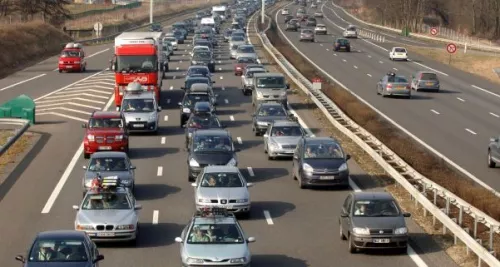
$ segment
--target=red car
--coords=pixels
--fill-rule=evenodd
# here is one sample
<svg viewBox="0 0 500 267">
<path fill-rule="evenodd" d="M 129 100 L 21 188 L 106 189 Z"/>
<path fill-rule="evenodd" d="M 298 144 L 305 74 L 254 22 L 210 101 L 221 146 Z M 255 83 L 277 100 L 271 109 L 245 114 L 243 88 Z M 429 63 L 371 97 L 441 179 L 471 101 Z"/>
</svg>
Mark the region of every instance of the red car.
<svg viewBox="0 0 500 267">
<path fill-rule="evenodd" d="M 86 129 L 83 144 L 84 142 L 84 158 L 88 159 L 92 153 L 100 151 L 120 151 L 128 153 L 129 149 L 129 138 L 124 119 L 120 112 L 94 111 L 89 120 L 88 124 L 83 124 L 82 127 Z"/>
<path fill-rule="evenodd" d="M 256 59 L 257 58 L 249 57 L 241 57 L 237 58 L 234 68 L 234 72 L 236 76 L 241 76 L 247 64 L 256 64 L 258 63 Z"/>
<path fill-rule="evenodd" d="M 64 71 L 72 71 L 85 72 L 87 64 L 85 58 L 85 54 L 83 48 L 81 44 L 73 43 L 68 43 L 65 47 L 61 53 L 58 64 L 58 69 L 60 73 Z"/>
</svg>

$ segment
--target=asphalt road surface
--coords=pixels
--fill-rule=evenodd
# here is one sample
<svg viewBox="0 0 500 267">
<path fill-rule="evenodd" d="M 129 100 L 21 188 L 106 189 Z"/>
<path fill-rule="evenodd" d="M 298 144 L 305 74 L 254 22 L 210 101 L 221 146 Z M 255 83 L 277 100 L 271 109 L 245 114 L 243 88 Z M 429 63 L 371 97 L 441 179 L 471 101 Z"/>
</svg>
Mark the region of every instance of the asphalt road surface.
<svg viewBox="0 0 500 267">
<path fill-rule="evenodd" d="M 241 222 L 247 235 L 256 237 L 257 242 L 250 245 L 253 256 L 253 266 L 320 267 L 343 266 L 437 266 L 444 267 L 456 265 L 408 219 L 408 223 L 412 233 L 412 248 L 419 254 L 403 255 L 392 255 L 388 252 L 349 255 L 346 243 L 338 239 L 338 212 L 349 190 L 300 190 L 290 176 L 291 164 L 289 160 L 269 161 L 264 153 L 262 138 L 254 136 L 251 130 L 251 100 L 240 92 L 241 79 L 233 74 L 233 63 L 229 58 L 227 45 L 223 44 L 219 47 L 215 87 L 220 99 L 219 117 L 226 125 L 242 150 L 239 154 L 239 166 L 249 182 L 256 183 L 250 190 L 253 202 L 251 218 Z M 113 109 L 112 102 L 113 74 L 105 70 L 112 55 L 112 45 L 87 47 L 87 54 L 99 53 L 89 58 L 88 72 L 81 74 L 60 74 L 54 71 L 57 59 L 52 58 L 0 81 L 1 86 L 9 86 L 29 77 L 44 74 L 44 76 L 12 87 L 0 93 L 2 100 L 24 93 L 38 99 L 38 124 L 31 129 L 42 134 L 42 141 L 22 163 L 21 169 L 9 182 L 0 186 L 0 234 L 2 238 L 0 253 L 2 265 L 15 266 L 14 255 L 25 253 L 35 234 L 40 231 L 73 228 L 75 213 L 70 206 L 80 203 L 84 160 L 80 149 L 83 132 L 79 125 L 88 119 L 88 113 L 95 109 Z M 189 45 L 180 45 L 173 57 L 168 75 L 163 84 L 161 102 L 161 128 L 158 135 L 138 135 L 131 138 L 130 149 L 132 162 L 136 167 L 136 195 L 143 208 L 140 212 L 141 231 L 137 247 L 112 244 L 99 245 L 105 259 L 100 266 L 180 266 L 179 246 L 174 241 L 194 212 L 194 198 L 193 189 L 187 179 L 187 153 L 183 150 L 184 130 L 180 127 L 178 103 L 184 93 L 180 88 L 189 64 Z M 310 111 L 301 108 L 295 95 L 290 97 L 291 103 L 308 128 L 318 136 L 326 135 Z M 355 162 L 349 164 L 353 180 L 362 190 L 380 190 Z M 154 213 L 158 215 L 157 220 L 152 217 Z"/>
</svg>

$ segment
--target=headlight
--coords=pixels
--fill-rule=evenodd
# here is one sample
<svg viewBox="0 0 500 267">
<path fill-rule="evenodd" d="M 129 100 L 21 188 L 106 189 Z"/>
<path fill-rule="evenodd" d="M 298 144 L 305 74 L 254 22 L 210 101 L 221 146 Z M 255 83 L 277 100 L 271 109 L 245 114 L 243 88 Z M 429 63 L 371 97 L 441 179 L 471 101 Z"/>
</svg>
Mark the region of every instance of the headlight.
<svg viewBox="0 0 500 267">
<path fill-rule="evenodd" d="M 399 235 L 403 235 L 408 233 L 408 231 L 406 227 L 402 227 L 400 228 L 396 228 L 394 232 L 395 234 Z"/>
<path fill-rule="evenodd" d="M 348 170 L 348 167 L 346 163 L 344 163 L 339 167 L 339 171 L 342 171 L 340 172 Z"/>
<path fill-rule="evenodd" d="M 59 61 L 59 64 L 64 64 L 64 61 Z"/>
<path fill-rule="evenodd" d="M 285 97 L 287 94 L 286 90 L 284 93 L 283 91 L 280 95 L 281 97 Z"/>
<path fill-rule="evenodd" d="M 150 113 L 149 120 L 150 121 L 156 121 L 157 117 L 157 114 L 156 113 L 152 113 L 151 115 Z"/>
<path fill-rule="evenodd" d="M 278 144 L 277 144 L 273 142 L 269 142 L 269 144 L 270 148 L 275 149 L 279 148 Z"/>
<path fill-rule="evenodd" d="M 188 264 L 200 264 L 204 262 L 204 260 L 202 259 L 191 258 L 187 258 L 187 260 L 186 260 Z"/>
<path fill-rule="evenodd" d="M 201 198 L 197 200 L 199 201 L 197 202 L 204 203 L 211 203 L 211 199 L 205 198 Z"/>
<path fill-rule="evenodd" d="M 76 226 L 76 230 L 94 230 L 94 227 L 91 225 L 85 225 L 77 224 Z"/>
<path fill-rule="evenodd" d="M 190 109 L 188 108 L 183 108 L 183 113 L 190 113 Z"/>
<path fill-rule="evenodd" d="M 257 97 L 262 98 L 263 96 L 262 92 L 257 92 Z"/>
<path fill-rule="evenodd" d="M 125 137 L 122 135 L 116 135 L 115 138 L 116 141 L 120 141 Z"/>
<path fill-rule="evenodd" d="M 236 203 L 247 203 L 248 201 L 248 199 L 238 199 L 237 198 Z"/>
<path fill-rule="evenodd" d="M 192 65 L 193 63 L 194 65 L 198 63 L 196 61 L 192 61 Z"/>
<path fill-rule="evenodd" d="M 257 121 L 257 125 L 262 126 L 268 126 L 268 122 L 262 121 Z"/>
<path fill-rule="evenodd" d="M 355 227 L 354 229 L 353 227 L 353 231 L 355 234 L 364 235 L 369 235 L 370 233 L 369 229 L 367 228 L 359 228 Z"/>
<path fill-rule="evenodd" d="M 312 173 L 314 169 L 309 165 L 309 164 L 305 163 L 301 166 L 303 167 L 303 171 L 307 173 Z"/>
<path fill-rule="evenodd" d="M 89 134 L 88 136 L 87 134 L 87 139 L 92 142 L 95 141 L 95 136 L 91 134 Z"/>
<path fill-rule="evenodd" d="M 230 263 L 244 263 L 246 262 L 246 258 L 237 258 L 233 259 L 230 259 Z"/>
<path fill-rule="evenodd" d="M 136 227 L 132 224 L 128 225 L 118 225 L 116 228 L 116 230 L 132 230 Z"/>
<path fill-rule="evenodd" d="M 85 183 L 85 187 L 91 187 L 92 185 L 92 180 L 85 180 L 84 185 Z"/>
<path fill-rule="evenodd" d="M 193 158 L 191 158 L 189 162 L 189 165 L 192 167 L 200 167 L 199 163 Z"/>
<path fill-rule="evenodd" d="M 226 164 L 229 166 L 236 166 L 237 164 L 237 160 L 236 162 L 235 158 L 233 158 Z"/>
</svg>

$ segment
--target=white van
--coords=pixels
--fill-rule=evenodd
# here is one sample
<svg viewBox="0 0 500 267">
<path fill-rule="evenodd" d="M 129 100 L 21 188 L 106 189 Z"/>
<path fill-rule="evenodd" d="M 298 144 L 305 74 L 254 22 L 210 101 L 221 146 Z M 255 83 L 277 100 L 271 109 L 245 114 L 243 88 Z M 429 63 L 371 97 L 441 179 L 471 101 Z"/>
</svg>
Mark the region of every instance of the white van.
<svg viewBox="0 0 500 267">
<path fill-rule="evenodd" d="M 209 18 L 203 18 L 201 19 L 201 23 L 199 23 L 203 26 L 212 26 L 210 27 L 215 28 L 215 20 L 211 17 L 207 17 Z"/>
</svg>

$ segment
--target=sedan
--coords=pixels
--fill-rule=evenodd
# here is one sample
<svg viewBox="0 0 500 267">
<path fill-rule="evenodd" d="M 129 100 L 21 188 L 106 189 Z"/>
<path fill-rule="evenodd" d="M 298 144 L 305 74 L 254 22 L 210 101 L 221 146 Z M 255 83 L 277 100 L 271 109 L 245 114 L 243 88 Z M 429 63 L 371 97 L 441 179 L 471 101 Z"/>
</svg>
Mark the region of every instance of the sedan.
<svg viewBox="0 0 500 267">
<path fill-rule="evenodd" d="M 382 97 L 391 96 L 403 96 L 407 98 L 411 98 L 411 89 L 410 82 L 403 76 L 399 76 L 394 73 L 387 73 L 377 84 L 377 94 L 384 96 Z"/>
<path fill-rule="evenodd" d="M 245 58 L 257 58 L 257 55 L 255 49 L 253 45 L 239 45 L 236 51 L 236 58 L 244 57 Z"/>
<path fill-rule="evenodd" d="M 258 136 L 264 133 L 268 130 L 268 126 L 273 122 L 277 120 L 287 120 L 292 116 L 286 110 L 280 103 L 269 102 L 267 103 L 263 103 L 259 104 L 256 108 L 256 112 L 252 115 L 253 119 L 253 126 L 252 130 L 254 131 L 256 136 Z"/>
<path fill-rule="evenodd" d="M 354 253 L 361 249 L 397 249 L 406 254 L 409 239 L 408 230 L 406 225 L 405 218 L 410 217 L 410 213 L 403 212 L 393 197 L 388 192 L 355 192 L 348 195 L 341 209 L 339 221 L 339 235 L 342 240 L 347 240 L 349 253 Z"/>
<path fill-rule="evenodd" d="M 272 123 L 264 135 L 264 152 L 268 154 L 268 159 L 272 160 L 278 157 L 291 157 L 293 154 L 300 139 L 306 135 L 304 131 L 298 122 L 291 120 L 281 121 L 277 120 Z"/>
<path fill-rule="evenodd" d="M 488 167 L 491 168 L 495 168 L 496 164 L 500 164 L 500 137 L 498 136 L 490 138 L 490 142 L 488 148 Z"/>
<path fill-rule="evenodd" d="M 334 43 L 334 45 L 333 50 L 337 52 L 338 51 L 343 50 L 347 52 L 349 52 L 351 51 L 350 42 L 348 39 L 344 38 L 337 38 Z"/>
<path fill-rule="evenodd" d="M 314 31 L 310 29 L 303 29 L 302 31 L 301 29 L 300 37 L 299 41 L 307 41 L 314 42 Z"/>
<path fill-rule="evenodd" d="M 292 15 L 287 15 L 286 17 L 285 15 L 284 22 L 287 23 L 294 18 Z"/>
<path fill-rule="evenodd" d="M 436 73 L 427 71 L 420 71 L 413 75 L 412 74 L 411 89 L 412 89 L 416 90 L 414 91 L 423 90 L 432 90 L 438 92 L 440 89 L 440 83 Z"/>
<path fill-rule="evenodd" d="M 289 15 L 289 9 L 288 8 L 284 8 L 283 10 L 282 8 L 281 15 Z"/>
<path fill-rule="evenodd" d="M 323 18 L 324 14 L 323 16 L 323 13 L 318 11 L 319 12 L 316 12 L 314 13 L 314 17 L 319 18 Z"/>
<path fill-rule="evenodd" d="M 256 58 L 252 57 L 238 57 L 235 64 L 234 68 L 234 72 L 236 76 L 240 76 L 242 75 L 246 65 L 250 64 L 254 64 L 258 62 L 257 61 Z"/>
<path fill-rule="evenodd" d="M 314 30 L 315 34 L 318 35 L 320 34 L 325 35 L 327 34 L 327 29 L 325 25 L 323 24 L 317 24 Z"/>
<path fill-rule="evenodd" d="M 312 17 L 309 17 L 306 22 L 306 26 L 311 26 L 315 27 L 317 23 L 316 19 Z"/>
</svg>

